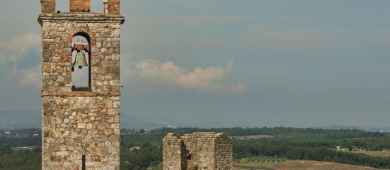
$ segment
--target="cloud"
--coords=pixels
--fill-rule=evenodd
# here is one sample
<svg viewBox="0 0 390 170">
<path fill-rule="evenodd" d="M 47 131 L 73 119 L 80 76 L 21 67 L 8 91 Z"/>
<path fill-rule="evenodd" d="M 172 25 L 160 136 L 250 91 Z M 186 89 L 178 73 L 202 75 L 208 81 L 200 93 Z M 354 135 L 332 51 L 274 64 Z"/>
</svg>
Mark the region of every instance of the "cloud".
<svg viewBox="0 0 390 170">
<path fill-rule="evenodd" d="M 135 23 L 140 24 L 138 23 L 147 24 L 156 24 L 154 23 L 163 24 L 176 24 L 185 25 L 196 26 L 204 24 L 227 24 L 243 22 L 241 21 L 251 19 L 251 17 L 233 16 L 130 16 L 126 18 L 131 22 L 132 21 Z"/>
<path fill-rule="evenodd" d="M 17 70 L 13 73 L 13 77 L 15 78 L 18 85 L 22 87 L 30 87 L 39 88 L 40 86 L 41 81 L 40 68 L 41 67 L 37 66 L 32 68 L 27 69 Z"/>
<path fill-rule="evenodd" d="M 123 44 L 128 44 L 129 48 L 123 49 L 123 52 L 134 53 L 138 56 L 175 55 L 180 56 L 188 55 L 188 50 L 224 48 L 229 47 L 229 44 L 234 44 L 237 34 L 234 34 L 231 28 L 235 28 L 251 19 L 250 17 L 228 16 L 135 16 L 131 17 L 127 17 L 126 25 L 123 28 L 123 34 L 121 35 Z"/>
<path fill-rule="evenodd" d="M 29 54 L 30 50 L 39 48 L 39 35 L 32 33 L 24 33 L 26 34 L 21 34 L 7 40 L 0 41 L 0 76 L 5 77 L 5 76 L 9 77 L 15 81 L 18 85 L 25 87 L 29 86 L 39 87 L 39 82 L 40 78 L 39 71 L 39 64 L 30 65 L 33 63 L 29 63 L 29 65 L 22 65 L 27 60 L 29 60 L 28 57 L 32 57 L 33 54 Z"/>
<path fill-rule="evenodd" d="M 274 26 L 270 25 L 256 24 L 248 25 L 248 29 L 240 34 L 240 46 L 247 48 L 266 48 L 285 49 L 292 48 L 290 49 L 320 48 L 324 49 L 331 48 L 360 48 L 364 47 L 381 48 L 386 48 L 389 44 L 389 32 L 369 32 L 355 31 L 357 32 L 349 31 L 326 31 L 312 30 L 314 31 L 306 30 L 284 30 Z"/>
<path fill-rule="evenodd" d="M 322 48 L 337 47 L 338 43 L 336 42 L 341 39 L 336 37 L 338 33 L 329 32 L 325 32 L 291 31 L 276 31 L 271 27 L 257 24 L 248 26 L 248 30 L 241 33 L 241 43 L 244 47 L 255 48 Z"/>
<path fill-rule="evenodd" d="M 166 62 L 162 62 L 158 60 L 144 60 L 134 65 L 128 72 L 129 77 L 125 77 L 131 80 L 137 79 L 141 81 L 145 84 L 151 86 L 157 86 L 174 87 L 182 89 L 190 89 L 207 90 L 223 92 L 238 93 L 243 93 L 247 90 L 243 83 L 237 83 L 231 82 L 231 78 L 232 64 L 228 64 L 227 66 L 223 67 L 217 67 L 213 66 L 207 67 L 197 67 L 190 69 L 185 68 L 181 67 L 170 61 Z"/>
<path fill-rule="evenodd" d="M 26 33 L 24 34 L 18 35 L 10 39 L 6 40 L 0 41 L 0 66 L 4 66 L 8 69 L 13 68 L 20 62 L 30 56 L 25 54 L 30 50 L 34 48 L 37 49 L 39 48 L 39 37 L 37 34 L 31 33 Z M 4 67 L 1 68 L 4 69 Z"/>
<path fill-rule="evenodd" d="M 12 61 L 15 61 L 20 60 L 24 53 L 28 50 L 32 48 L 38 48 L 40 40 L 39 35 L 38 35 L 34 33 L 26 33 L 24 34 L 18 35 L 8 40 L 4 40 L 0 42 L 0 53 L 2 58 L 7 58 Z"/>
</svg>

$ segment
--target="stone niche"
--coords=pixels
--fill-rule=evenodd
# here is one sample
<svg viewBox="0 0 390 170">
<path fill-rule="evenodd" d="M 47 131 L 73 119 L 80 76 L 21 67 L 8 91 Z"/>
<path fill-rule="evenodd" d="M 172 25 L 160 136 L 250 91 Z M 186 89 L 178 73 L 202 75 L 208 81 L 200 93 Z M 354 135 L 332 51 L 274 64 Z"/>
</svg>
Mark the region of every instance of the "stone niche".
<svg viewBox="0 0 390 170">
<path fill-rule="evenodd" d="M 232 139 L 221 133 L 207 132 L 196 132 L 196 133 L 180 135 L 172 133 L 168 133 L 163 140 L 163 170 L 232 170 L 233 168 Z"/>
</svg>

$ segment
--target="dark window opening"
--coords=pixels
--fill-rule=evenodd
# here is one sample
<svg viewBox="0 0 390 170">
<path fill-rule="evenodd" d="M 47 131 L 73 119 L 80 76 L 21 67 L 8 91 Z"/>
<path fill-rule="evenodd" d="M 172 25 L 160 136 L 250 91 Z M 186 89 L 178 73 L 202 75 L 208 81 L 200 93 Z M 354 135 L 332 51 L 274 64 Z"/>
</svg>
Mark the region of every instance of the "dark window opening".
<svg viewBox="0 0 390 170">
<path fill-rule="evenodd" d="M 78 33 L 73 36 L 72 41 L 71 53 L 72 61 L 71 65 L 72 75 L 72 90 L 75 91 L 90 91 L 91 89 L 91 80 L 90 76 L 91 68 L 91 43 L 89 35 L 85 33 Z"/>
<path fill-rule="evenodd" d="M 192 153 L 188 150 L 186 148 L 185 152 L 185 156 L 187 160 L 192 160 Z"/>
<path fill-rule="evenodd" d="M 86 156 L 84 155 L 82 155 L 82 170 L 86 170 Z"/>
</svg>

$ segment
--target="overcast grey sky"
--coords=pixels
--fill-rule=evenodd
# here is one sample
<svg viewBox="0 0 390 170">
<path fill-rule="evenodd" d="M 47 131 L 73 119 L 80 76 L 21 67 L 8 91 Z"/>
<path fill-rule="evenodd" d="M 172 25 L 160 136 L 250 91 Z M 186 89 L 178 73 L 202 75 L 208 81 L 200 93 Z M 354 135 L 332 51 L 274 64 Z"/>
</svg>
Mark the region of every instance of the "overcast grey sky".
<svg viewBox="0 0 390 170">
<path fill-rule="evenodd" d="M 123 25 L 122 38 L 122 80 L 124 84 L 122 102 L 122 121 L 124 127 L 153 127 L 165 125 L 194 126 L 294 126 L 300 127 L 341 125 L 348 126 L 386 126 L 390 124 L 390 1 L 386 0 L 369 1 L 365 0 L 239 0 L 122 0 L 122 12 L 128 21 Z M 40 126 L 40 115 L 39 76 L 40 48 L 39 25 L 36 21 L 39 13 L 39 0 L 2 0 L 0 20 L 1 24 L 0 41 L 0 127 Z M 66 0 L 60 0 L 58 9 L 66 10 Z M 102 7 L 94 5 L 94 9 L 98 10 Z M 100 4 L 100 0 L 95 0 L 94 4 Z"/>
</svg>

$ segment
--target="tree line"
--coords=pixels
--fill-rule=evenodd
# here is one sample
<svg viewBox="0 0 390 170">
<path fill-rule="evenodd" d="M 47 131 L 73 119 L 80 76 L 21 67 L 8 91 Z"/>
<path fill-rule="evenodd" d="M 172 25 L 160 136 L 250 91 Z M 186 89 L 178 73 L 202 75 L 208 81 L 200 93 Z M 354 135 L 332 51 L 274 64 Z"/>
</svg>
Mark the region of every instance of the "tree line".
<svg viewBox="0 0 390 170">
<path fill-rule="evenodd" d="M 306 160 L 329 161 L 382 168 L 390 168 L 390 158 L 374 157 L 362 154 L 358 154 L 347 152 L 340 152 L 335 149 L 336 146 L 352 149 L 356 148 L 368 150 L 375 150 L 390 149 L 390 135 L 387 133 L 368 132 L 359 130 L 343 130 L 287 128 L 281 127 L 271 128 L 266 127 L 262 128 L 220 128 L 210 129 L 188 128 L 179 128 L 175 129 L 167 128 L 139 131 L 135 133 L 123 135 L 121 137 L 121 169 L 126 170 L 145 170 L 151 167 L 157 167 L 161 164 L 162 158 L 162 138 L 167 132 L 184 133 L 189 133 L 197 131 L 208 131 L 223 132 L 230 136 L 270 135 L 273 138 L 245 140 L 234 139 L 234 155 L 235 159 L 259 156 L 267 156 L 297 160 Z M 41 154 L 40 150 L 28 151 L 14 151 L 10 148 L 20 146 L 41 146 L 41 138 L 0 138 L 0 170 L 11 169 L 27 169 L 31 170 L 40 169 L 41 163 Z"/>
</svg>

